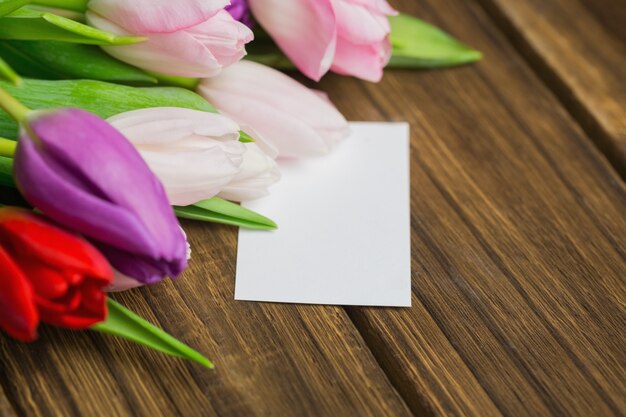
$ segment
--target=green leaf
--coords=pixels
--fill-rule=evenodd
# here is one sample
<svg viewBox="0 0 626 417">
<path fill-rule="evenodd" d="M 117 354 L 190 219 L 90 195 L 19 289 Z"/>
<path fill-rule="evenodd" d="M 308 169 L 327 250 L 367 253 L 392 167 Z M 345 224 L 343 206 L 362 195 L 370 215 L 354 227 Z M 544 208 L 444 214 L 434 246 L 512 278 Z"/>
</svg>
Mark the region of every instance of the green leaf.
<svg viewBox="0 0 626 417">
<path fill-rule="evenodd" d="M 5 157 L 0 156 L 0 186 L 4 186 L 15 187 L 15 185 L 12 174 L 13 168 L 13 159 Z"/>
<path fill-rule="evenodd" d="M 19 85 L 22 81 L 20 77 L 0 55 L 0 76 L 1 76 L 15 85 Z"/>
<path fill-rule="evenodd" d="M 243 143 L 251 143 L 255 142 L 255 139 L 244 131 L 240 130 L 239 133 L 240 134 L 239 141 Z"/>
<path fill-rule="evenodd" d="M 391 30 L 392 57 L 388 67 L 397 68 L 430 68 L 464 64 L 480 60 L 482 56 L 480 52 L 470 48 L 436 27 L 414 17 L 404 14 L 390 17 Z"/>
<path fill-rule="evenodd" d="M 252 229 L 263 230 L 273 230 L 277 228 L 277 224 L 270 219 L 234 203 L 215 197 L 210 199 L 204 200 L 189 206 L 182 207 L 176 206 L 174 208 L 175 212 L 178 217 L 196 220 L 226 224 Z"/>
<path fill-rule="evenodd" d="M 33 4 L 51 8 L 55 8 L 59 9 L 70 10 L 80 12 L 85 12 L 87 8 L 87 4 L 89 0 L 32 0 Z"/>
<path fill-rule="evenodd" d="M 0 55 L 17 71 L 24 77 L 47 79 L 91 79 L 112 82 L 140 84 L 156 84 L 157 80 L 143 71 L 137 68 L 122 62 L 105 53 L 98 46 L 49 41 L 28 41 L 0 40 Z"/>
<path fill-rule="evenodd" d="M 97 324 L 90 329 L 105 333 L 110 334 L 130 340 L 171 356 L 177 357 L 194 361 L 210 369 L 215 367 L 209 360 L 199 353 L 162 330 L 149 323 L 136 314 L 109 298 L 107 303 L 108 307 L 108 315 L 106 321 Z"/>
<path fill-rule="evenodd" d="M 102 45 L 122 45 L 140 42 L 146 39 L 139 37 L 122 37 L 92 27 L 61 16 L 46 12 L 40 12 L 24 8 L 0 18 L 0 39 L 29 40 L 45 40 Z"/>
<path fill-rule="evenodd" d="M 2 1 L 0 0 L 0 17 L 5 16 L 21 8 L 22 7 L 31 3 L 31 0 L 6 0 Z"/>
<path fill-rule="evenodd" d="M 172 86 L 185 88 L 191 90 L 195 90 L 199 83 L 201 79 L 194 78 L 175 76 L 160 74 L 155 72 L 147 71 L 147 73 L 157 79 L 160 85 L 168 86 Z"/>
<path fill-rule="evenodd" d="M 43 109 L 59 107 L 76 107 L 84 109 L 105 118 L 124 112 L 143 108 L 158 107 L 181 107 L 210 112 L 215 112 L 214 108 L 203 98 L 195 93 L 185 89 L 174 87 L 131 87 L 122 85 L 91 80 L 68 80 L 56 81 L 24 79 L 22 86 L 18 88 L 7 82 L 0 81 L 0 86 L 6 90 L 18 100 L 31 109 Z M 5 113 L 0 111 L 0 136 L 12 139 L 17 137 L 17 124 Z"/>
</svg>

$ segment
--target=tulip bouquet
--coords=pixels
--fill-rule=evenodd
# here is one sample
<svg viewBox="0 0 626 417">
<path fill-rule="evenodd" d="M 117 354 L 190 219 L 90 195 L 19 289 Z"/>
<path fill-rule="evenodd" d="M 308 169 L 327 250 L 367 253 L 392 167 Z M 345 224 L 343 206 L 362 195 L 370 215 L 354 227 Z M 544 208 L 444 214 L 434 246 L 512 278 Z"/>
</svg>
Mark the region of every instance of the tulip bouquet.
<svg viewBox="0 0 626 417">
<path fill-rule="evenodd" d="M 268 195 L 270 186 L 280 179 L 279 162 L 285 158 L 319 157 L 331 151 L 349 132 L 347 121 L 323 94 L 306 87 L 279 70 L 297 69 L 316 82 L 329 71 L 373 82 L 380 81 L 385 67 L 428 68 L 468 63 L 479 59 L 481 54 L 425 22 L 399 13 L 383 0 L 0 0 L 0 109 L 0 202 L 11 187 L 20 191 L 22 208 L 0 206 L 0 328 L 18 340 L 34 340 L 39 322 L 76 329 L 91 329 L 122 336 L 163 352 L 210 365 L 204 357 L 108 298 L 106 292 L 159 283 L 166 277 L 176 278 L 186 269 L 191 250 L 176 217 L 267 230 L 277 227 L 272 220 L 242 207 L 236 203 Z"/>
</svg>

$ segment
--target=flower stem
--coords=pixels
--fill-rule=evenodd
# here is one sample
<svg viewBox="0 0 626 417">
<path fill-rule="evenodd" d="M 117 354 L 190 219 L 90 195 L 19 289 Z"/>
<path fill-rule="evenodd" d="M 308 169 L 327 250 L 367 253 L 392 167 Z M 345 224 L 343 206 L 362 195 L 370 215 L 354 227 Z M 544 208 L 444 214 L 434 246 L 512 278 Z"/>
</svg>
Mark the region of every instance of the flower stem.
<svg viewBox="0 0 626 417">
<path fill-rule="evenodd" d="M 172 76 L 155 73 L 150 71 L 145 71 L 150 75 L 157 79 L 161 85 L 181 87 L 194 91 L 200 81 L 198 78 L 189 78 L 176 76 Z"/>
<path fill-rule="evenodd" d="M 0 156 L 11 158 L 13 158 L 16 150 L 17 142 L 9 139 L 3 138 L 0 137 Z"/>
<path fill-rule="evenodd" d="M 1 87 L 0 88 L 0 108 L 4 109 L 9 115 L 19 123 L 23 121 L 30 110 Z"/>
<path fill-rule="evenodd" d="M 84 12 L 87 7 L 88 0 L 33 0 L 32 3 L 37 5 L 50 7 L 62 9 L 71 10 L 80 12 Z"/>
<path fill-rule="evenodd" d="M 0 74 L 6 79 L 15 85 L 19 86 L 22 82 L 22 81 L 18 74 L 0 57 Z"/>
</svg>

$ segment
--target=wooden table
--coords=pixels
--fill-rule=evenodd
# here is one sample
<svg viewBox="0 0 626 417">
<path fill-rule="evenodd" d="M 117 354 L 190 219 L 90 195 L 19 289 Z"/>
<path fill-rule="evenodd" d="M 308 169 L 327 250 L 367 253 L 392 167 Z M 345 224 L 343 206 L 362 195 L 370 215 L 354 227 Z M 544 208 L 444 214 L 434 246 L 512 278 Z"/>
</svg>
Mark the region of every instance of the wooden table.
<svg viewBox="0 0 626 417">
<path fill-rule="evenodd" d="M 394 3 L 398 8 L 432 22 L 485 53 L 482 63 L 443 71 L 390 71 L 378 85 L 328 75 L 320 85 L 350 120 L 410 121 L 411 126 L 413 307 L 409 309 L 285 305 L 233 301 L 237 230 L 216 225 L 185 222 L 194 250 L 193 263 L 183 279 L 120 295 L 117 299 L 213 359 L 218 367 L 213 372 L 109 337 L 46 328 L 38 342 L 26 346 L 0 335 L 0 416 L 278 416 L 614 416 L 626 414 L 625 364 L 626 190 L 622 178 L 626 177 L 626 10 L 618 0 L 407 0 Z"/>
</svg>

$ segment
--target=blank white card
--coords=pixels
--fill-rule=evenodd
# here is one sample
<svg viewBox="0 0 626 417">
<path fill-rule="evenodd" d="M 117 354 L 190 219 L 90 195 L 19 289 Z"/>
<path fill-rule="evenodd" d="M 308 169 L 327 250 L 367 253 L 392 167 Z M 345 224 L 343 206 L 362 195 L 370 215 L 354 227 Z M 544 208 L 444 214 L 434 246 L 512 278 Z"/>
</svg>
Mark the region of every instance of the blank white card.
<svg viewBox="0 0 626 417">
<path fill-rule="evenodd" d="M 303 160 L 280 161 L 282 179 L 270 189 L 271 195 L 262 199 L 246 203 L 246 207 L 269 217 L 278 223 L 279 229 L 271 232 L 240 229 L 239 235 L 235 296 L 236 300 L 344 305 L 411 306 L 410 245 L 409 150 L 409 129 L 406 123 L 351 123 L 352 134 L 328 156 Z"/>
</svg>

